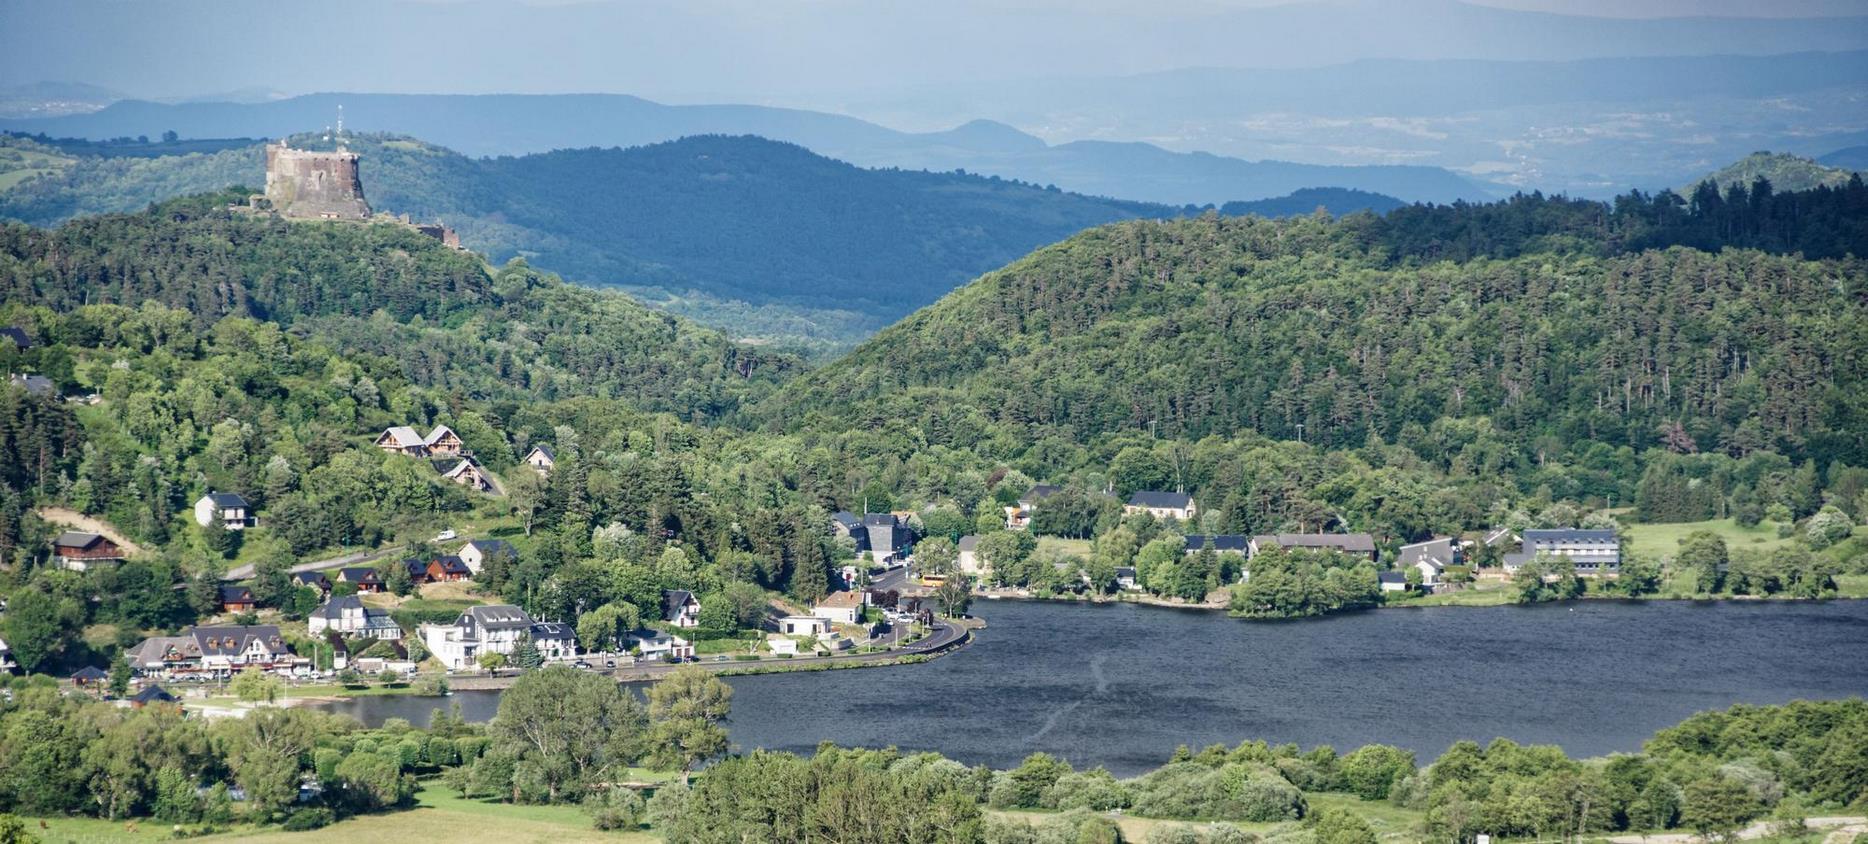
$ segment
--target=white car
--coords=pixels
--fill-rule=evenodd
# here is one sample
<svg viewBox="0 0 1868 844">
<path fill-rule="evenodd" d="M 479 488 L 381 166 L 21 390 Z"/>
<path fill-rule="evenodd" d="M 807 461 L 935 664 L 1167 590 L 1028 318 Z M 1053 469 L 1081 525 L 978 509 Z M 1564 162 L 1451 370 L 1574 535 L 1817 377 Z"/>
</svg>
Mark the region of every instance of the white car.
<svg viewBox="0 0 1868 844">
<path fill-rule="evenodd" d="M 436 535 L 432 541 L 437 542 L 443 542 L 455 539 L 458 535 L 456 531 L 452 529 L 448 529 L 443 531 Z"/>
</svg>

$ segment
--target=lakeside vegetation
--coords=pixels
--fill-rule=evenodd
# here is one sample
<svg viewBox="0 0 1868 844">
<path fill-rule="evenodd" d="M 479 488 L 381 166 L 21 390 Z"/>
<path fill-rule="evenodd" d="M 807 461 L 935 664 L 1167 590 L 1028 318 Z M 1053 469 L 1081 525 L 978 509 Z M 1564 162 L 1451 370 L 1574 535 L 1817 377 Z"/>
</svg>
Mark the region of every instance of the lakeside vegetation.
<svg viewBox="0 0 1868 844">
<path fill-rule="evenodd" d="M 298 709 L 257 709 L 240 719 L 183 719 L 175 704 L 119 709 L 38 678 L 11 681 L 0 712 L 0 829 L 58 840 L 140 841 L 150 833 L 260 842 L 322 829 L 306 839 L 396 833 L 421 838 L 452 828 L 466 841 L 486 840 L 483 829 L 529 838 L 635 841 L 1039 844 L 1048 841 L 1229 843 L 1299 837 L 1322 844 L 1400 840 L 1469 839 L 1481 831 L 1506 840 L 1681 830 L 1720 836 L 1763 817 L 1790 831 L 1809 817 L 1868 806 L 1868 705 L 1859 699 L 1705 712 L 1654 735 L 1639 753 L 1574 761 L 1554 747 L 1460 741 L 1425 765 L 1403 749 L 1373 744 L 1349 752 L 1253 742 L 1174 751 L 1160 768 L 1126 779 L 1037 752 L 1009 771 L 971 767 L 935 754 L 822 746 L 809 757 L 763 751 L 729 753 L 723 723 L 730 713 L 730 689 L 698 669 L 685 669 L 648 688 L 646 703 L 604 678 L 558 666 L 526 674 L 504 695 L 493 722 L 478 727 L 442 710 L 425 730 L 397 721 L 366 730 L 347 718 Z"/>
</svg>

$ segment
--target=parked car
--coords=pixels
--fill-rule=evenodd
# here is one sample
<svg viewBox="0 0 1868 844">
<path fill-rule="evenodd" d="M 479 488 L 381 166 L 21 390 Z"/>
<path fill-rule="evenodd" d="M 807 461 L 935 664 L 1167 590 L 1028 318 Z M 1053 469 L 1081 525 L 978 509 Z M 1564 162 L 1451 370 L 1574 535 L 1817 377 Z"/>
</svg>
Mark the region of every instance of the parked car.
<svg viewBox="0 0 1868 844">
<path fill-rule="evenodd" d="M 592 664 L 584 660 L 579 660 L 574 663 L 575 668 L 588 670 L 594 667 Z"/>
<path fill-rule="evenodd" d="M 716 656 L 714 661 L 719 662 L 724 662 L 729 660 L 729 655 L 721 654 Z"/>
<path fill-rule="evenodd" d="M 447 529 L 436 535 L 433 540 L 435 542 L 444 542 L 456 539 L 458 535 L 456 531 L 452 529 Z"/>
</svg>

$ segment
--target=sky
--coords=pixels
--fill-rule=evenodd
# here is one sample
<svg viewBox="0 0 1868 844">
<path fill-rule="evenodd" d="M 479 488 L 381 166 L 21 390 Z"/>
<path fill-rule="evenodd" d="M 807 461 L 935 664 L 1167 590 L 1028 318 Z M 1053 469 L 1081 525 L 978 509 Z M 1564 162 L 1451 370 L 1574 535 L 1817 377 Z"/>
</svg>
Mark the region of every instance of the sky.
<svg viewBox="0 0 1868 844">
<path fill-rule="evenodd" d="M 324 91 L 455 93 L 628 92 L 672 102 L 744 102 L 822 107 L 879 92 L 1008 80 L 1121 76 L 1186 67 L 1302 67 L 1376 58 L 1584 59 L 1626 55 L 1850 49 L 1868 46 L 1868 0 L 1484 0 L 1484 7 L 1443 0 L 1019 0 L 425 0 L 0 0 L 0 88 L 40 81 L 84 82 L 145 98 L 180 98 L 259 88 L 290 94 Z M 1706 15 L 1771 17 L 1747 23 L 1671 20 Z"/>
</svg>

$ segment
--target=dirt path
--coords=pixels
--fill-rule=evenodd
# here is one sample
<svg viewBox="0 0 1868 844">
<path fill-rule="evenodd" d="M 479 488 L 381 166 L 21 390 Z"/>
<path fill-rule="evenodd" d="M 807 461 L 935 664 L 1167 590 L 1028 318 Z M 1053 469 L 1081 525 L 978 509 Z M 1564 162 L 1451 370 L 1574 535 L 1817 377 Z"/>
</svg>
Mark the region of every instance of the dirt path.
<svg viewBox="0 0 1868 844">
<path fill-rule="evenodd" d="M 43 520 L 79 531 L 98 533 L 113 542 L 132 555 L 143 553 L 143 549 L 109 524 L 66 508 L 58 507 L 42 507 L 35 510 L 36 515 Z"/>
<path fill-rule="evenodd" d="M 1868 831 L 1868 817 L 1819 817 L 1807 819 L 1806 824 L 1810 830 L 1831 830 L 1824 840 L 1824 844 L 1848 844 L 1855 836 Z M 1625 835 L 1608 838 L 1614 844 L 1693 844 L 1702 840 L 1699 836 L 1687 833 L 1672 833 L 1657 835 Z M 1739 840 L 1751 840 L 1766 837 L 1771 834 L 1775 821 L 1764 820 L 1756 822 L 1740 831 L 1734 836 Z"/>
</svg>

